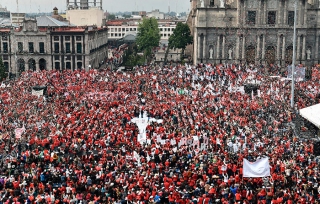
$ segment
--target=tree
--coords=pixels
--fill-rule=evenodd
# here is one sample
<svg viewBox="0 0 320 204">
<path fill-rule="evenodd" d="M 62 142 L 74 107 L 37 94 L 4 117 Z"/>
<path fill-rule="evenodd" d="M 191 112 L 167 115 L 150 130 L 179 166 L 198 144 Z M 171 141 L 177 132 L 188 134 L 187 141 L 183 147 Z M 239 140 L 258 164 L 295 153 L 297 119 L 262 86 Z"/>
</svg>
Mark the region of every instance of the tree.
<svg viewBox="0 0 320 204">
<path fill-rule="evenodd" d="M 158 23 L 156 19 L 154 18 L 144 18 L 141 23 L 139 23 L 137 36 L 136 41 L 139 51 L 143 51 L 144 55 L 145 58 L 151 55 L 152 48 L 159 46 L 160 36 L 160 31 L 158 27 Z"/>
<path fill-rule="evenodd" d="M 7 75 L 4 64 L 3 63 L 1 56 L 0 59 L 0 81 L 4 80 L 5 78 L 6 80 Z"/>
<path fill-rule="evenodd" d="M 169 41 L 167 49 L 165 56 L 165 61 L 167 60 L 167 56 L 169 51 L 169 49 L 181 49 L 181 61 L 183 58 L 183 54 L 186 47 L 188 45 L 193 43 L 193 37 L 192 37 L 190 29 L 188 25 L 183 23 L 179 22 L 176 27 L 169 39 Z"/>
<path fill-rule="evenodd" d="M 108 16 L 108 20 L 115 20 L 116 18 L 117 17 L 113 14 L 109 14 Z"/>
</svg>

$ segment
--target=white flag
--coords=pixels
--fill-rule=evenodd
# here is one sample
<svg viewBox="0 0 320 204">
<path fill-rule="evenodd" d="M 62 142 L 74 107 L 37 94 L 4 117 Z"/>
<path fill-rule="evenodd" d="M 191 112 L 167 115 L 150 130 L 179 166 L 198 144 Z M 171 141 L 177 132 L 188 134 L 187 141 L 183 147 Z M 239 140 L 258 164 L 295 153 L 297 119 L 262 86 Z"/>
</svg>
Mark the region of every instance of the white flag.
<svg viewBox="0 0 320 204">
<path fill-rule="evenodd" d="M 270 169 L 268 156 L 264 158 L 256 160 L 258 161 L 252 162 L 247 161 L 249 160 L 244 159 L 243 162 L 243 177 L 265 177 L 270 176 Z"/>
</svg>

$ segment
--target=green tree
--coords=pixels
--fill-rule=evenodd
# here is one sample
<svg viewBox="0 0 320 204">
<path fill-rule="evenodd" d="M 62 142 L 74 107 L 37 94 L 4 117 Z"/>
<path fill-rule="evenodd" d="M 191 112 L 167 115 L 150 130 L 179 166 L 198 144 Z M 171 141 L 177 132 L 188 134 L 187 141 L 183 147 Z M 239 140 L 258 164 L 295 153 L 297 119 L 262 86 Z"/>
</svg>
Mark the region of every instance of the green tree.
<svg viewBox="0 0 320 204">
<path fill-rule="evenodd" d="M 145 18 L 139 23 L 137 36 L 136 41 L 139 51 L 143 51 L 144 55 L 145 58 L 149 57 L 153 48 L 159 46 L 160 36 L 160 31 L 158 27 L 158 23 L 156 19 L 154 18 Z"/>
<path fill-rule="evenodd" d="M 1 56 L 0 59 L 0 81 L 4 80 L 5 78 L 6 80 L 7 75 L 4 64 L 3 63 Z"/>
<path fill-rule="evenodd" d="M 109 14 L 108 16 L 108 20 L 115 20 L 116 18 L 117 17 L 113 14 Z"/>
<path fill-rule="evenodd" d="M 167 56 L 169 51 L 169 49 L 181 49 L 181 61 L 183 58 L 184 51 L 186 47 L 186 46 L 193 43 L 193 37 L 192 37 L 190 29 L 188 25 L 183 23 L 179 22 L 176 27 L 169 39 L 169 41 L 167 49 L 165 55 L 165 61 L 167 60 Z"/>
</svg>

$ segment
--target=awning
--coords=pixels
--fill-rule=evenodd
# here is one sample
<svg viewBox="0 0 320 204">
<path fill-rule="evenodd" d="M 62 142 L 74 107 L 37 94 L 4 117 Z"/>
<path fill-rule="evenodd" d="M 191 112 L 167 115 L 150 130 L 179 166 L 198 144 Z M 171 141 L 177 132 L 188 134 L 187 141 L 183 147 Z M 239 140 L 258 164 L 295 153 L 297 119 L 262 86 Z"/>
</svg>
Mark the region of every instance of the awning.
<svg viewBox="0 0 320 204">
<path fill-rule="evenodd" d="M 308 120 L 308 121 L 312 123 L 318 128 L 320 128 L 320 104 L 316 104 L 318 105 L 315 105 L 305 108 L 299 110 L 301 116 Z"/>
</svg>

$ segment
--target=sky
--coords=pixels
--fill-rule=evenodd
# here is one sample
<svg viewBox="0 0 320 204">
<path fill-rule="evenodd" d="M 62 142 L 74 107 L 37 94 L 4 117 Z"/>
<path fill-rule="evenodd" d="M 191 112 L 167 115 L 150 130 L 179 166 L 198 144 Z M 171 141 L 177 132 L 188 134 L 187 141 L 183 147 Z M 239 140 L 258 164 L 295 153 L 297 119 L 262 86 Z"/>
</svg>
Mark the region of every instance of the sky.
<svg viewBox="0 0 320 204">
<path fill-rule="evenodd" d="M 168 12 L 168 8 L 170 5 L 170 11 L 179 12 L 177 13 L 184 12 L 188 12 L 190 7 L 190 0 L 103 0 L 103 10 L 107 10 L 109 12 L 115 12 L 122 11 L 120 12 L 131 11 L 150 11 L 156 9 L 158 9 L 163 12 Z M 0 3 L 2 7 L 7 7 L 8 10 L 12 12 L 17 12 L 17 6 L 16 1 L 19 1 L 19 12 L 27 13 L 48 12 L 52 12 L 52 9 L 56 6 L 59 10 L 59 12 L 64 12 L 66 9 L 66 0 L 1 0 Z"/>
</svg>

